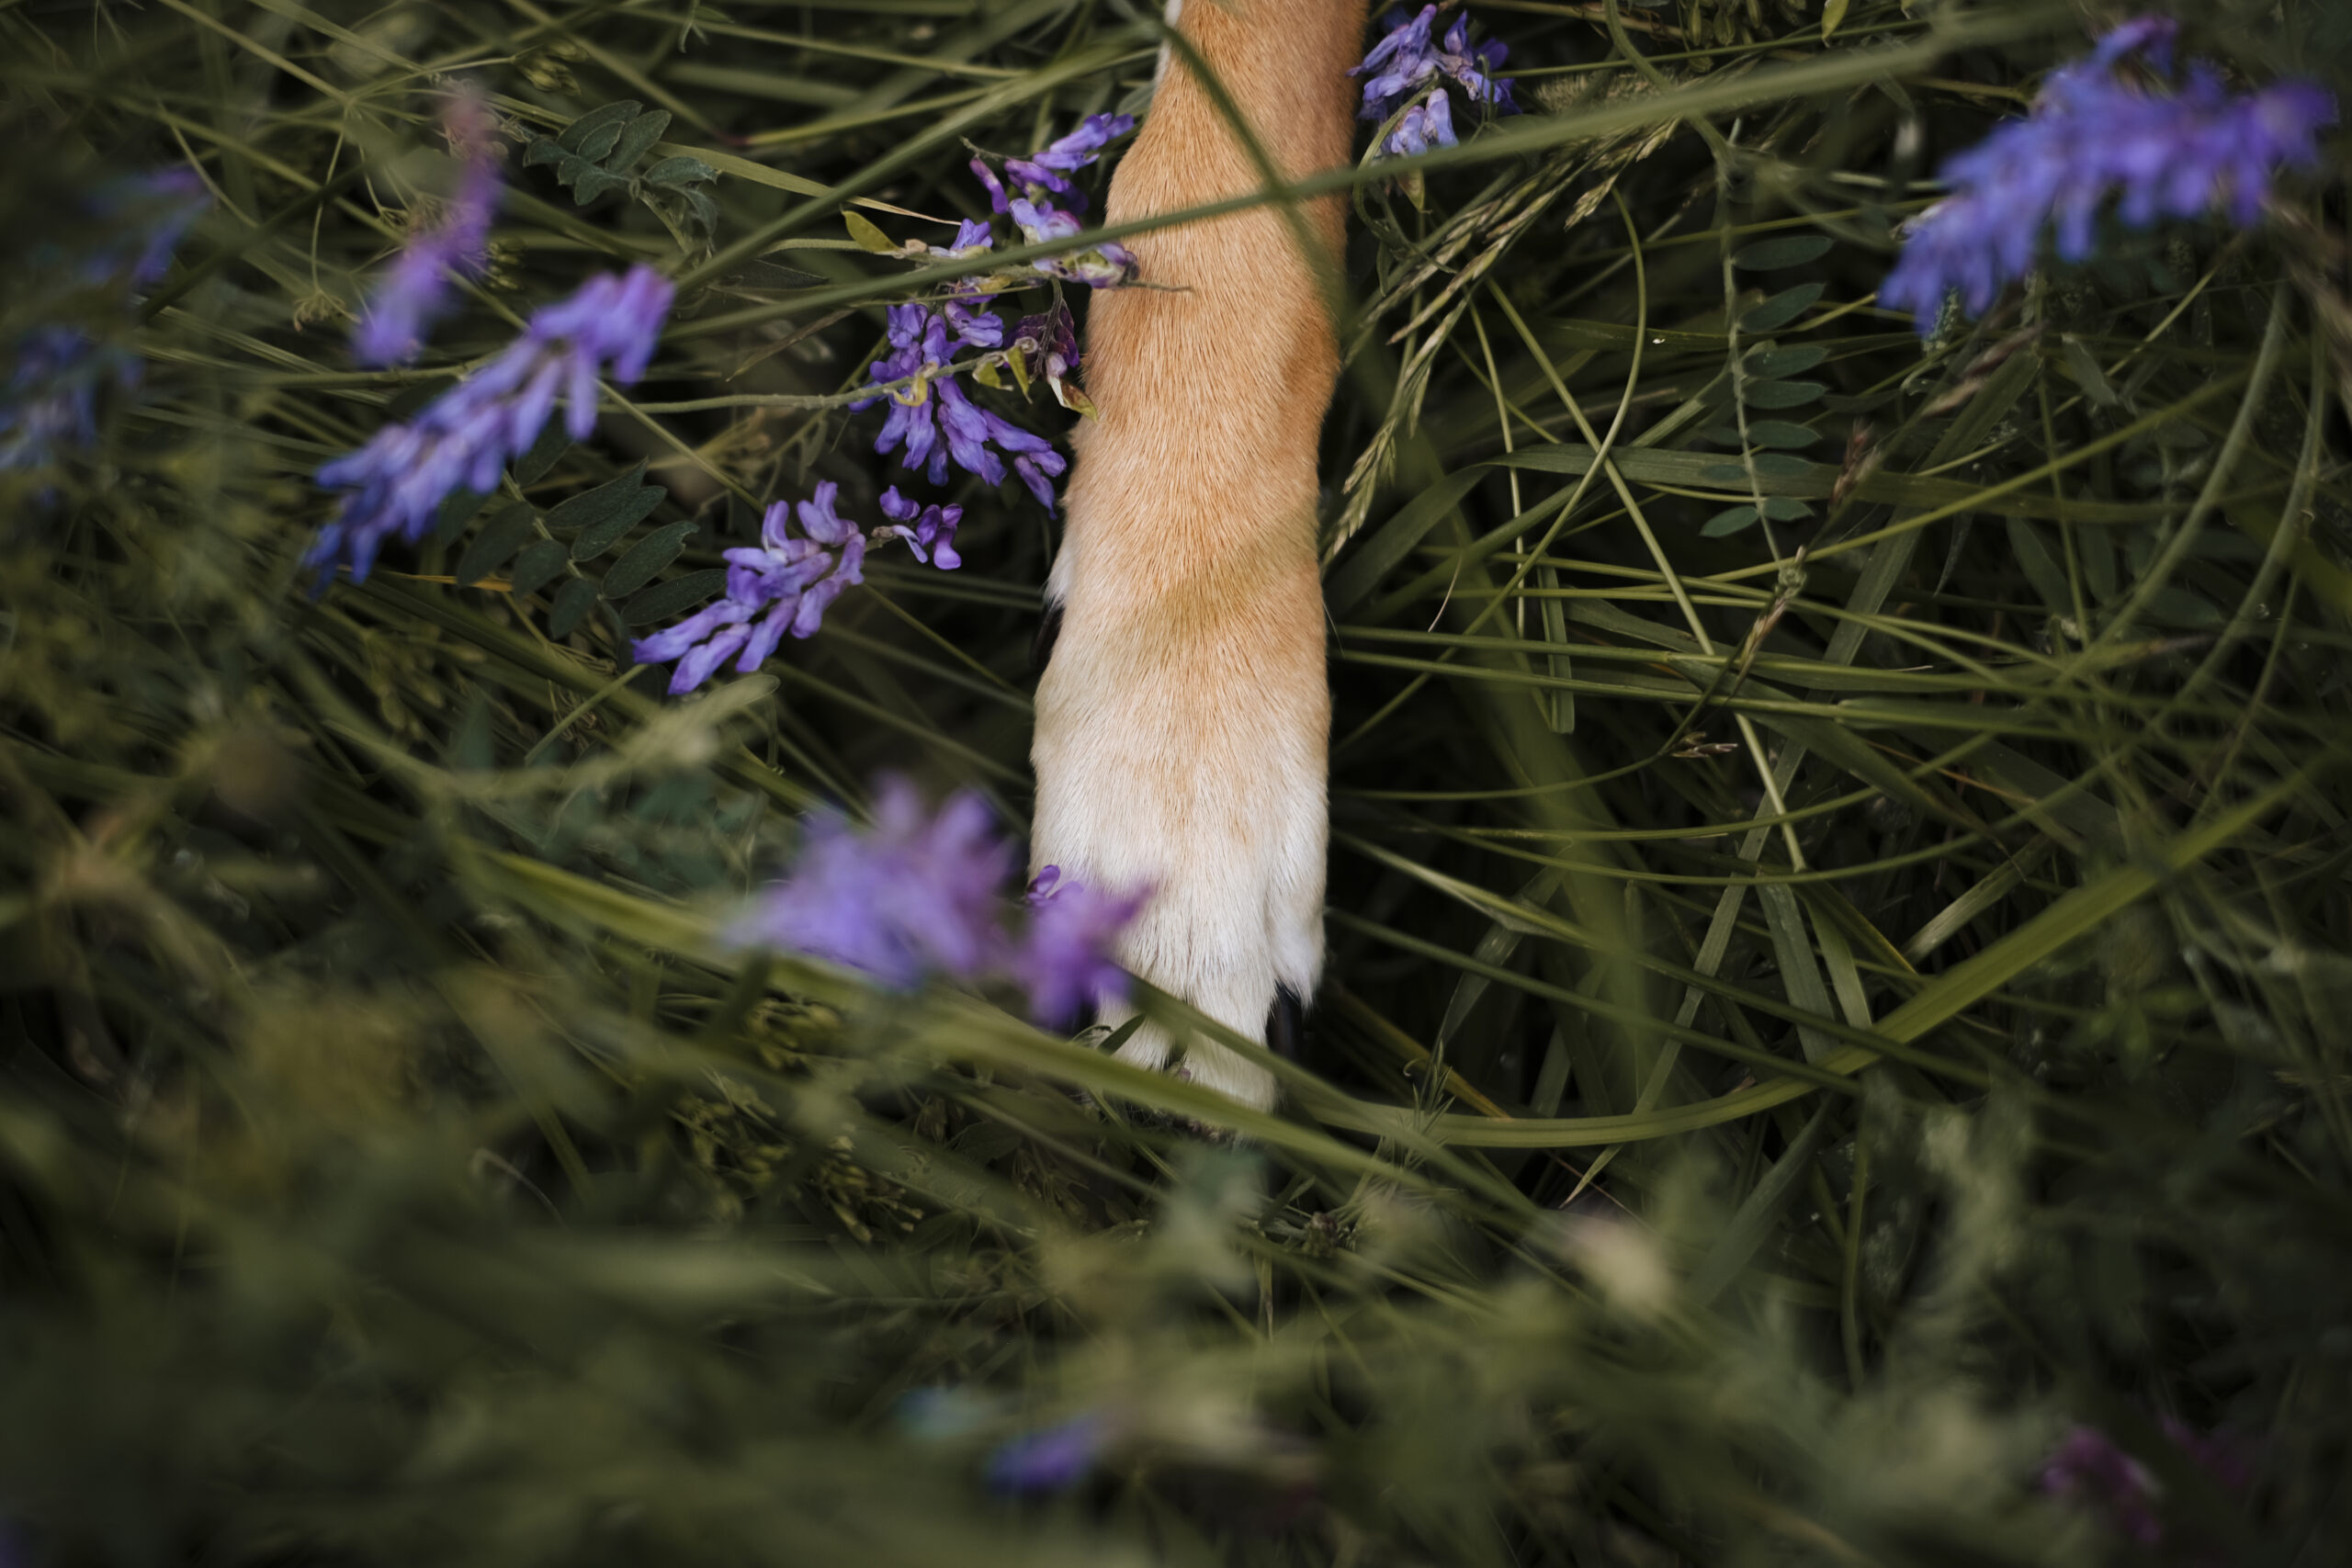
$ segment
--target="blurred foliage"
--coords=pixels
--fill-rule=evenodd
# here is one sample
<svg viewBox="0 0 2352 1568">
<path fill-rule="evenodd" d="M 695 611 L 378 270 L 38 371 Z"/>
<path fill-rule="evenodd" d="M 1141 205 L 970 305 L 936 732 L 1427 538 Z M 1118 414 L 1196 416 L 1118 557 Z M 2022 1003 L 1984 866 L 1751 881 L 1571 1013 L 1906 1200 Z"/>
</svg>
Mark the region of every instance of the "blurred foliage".
<svg viewBox="0 0 2352 1568">
<path fill-rule="evenodd" d="M 1006 152 L 1148 95 L 1155 24 L 1097 0 L 349 4 L 332 0 L 0 5 L 2 330 L 12 344 L 69 306 L 25 282 L 80 244 L 84 192 L 125 171 L 193 169 L 213 207 L 143 300 L 74 299 L 77 326 L 144 358 L 144 386 L 107 389 L 96 447 L 0 484 L 0 1553 L 28 1563 L 340 1562 L 2327 1563 L 2352 1552 L 2352 1057 L 2346 618 L 2352 609 L 2344 192 L 2301 186 L 2264 233 L 2185 226 L 2129 237 L 1923 345 L 1871 295 L 1939 157 L 1970 143 L 2110 14 L 2043 5 L 1832 4 L 1757 0 L 1480 4 L 1532 109 L 1425 162 L 1418 186 L 1356 171 L 1350 371 L 1327 434 L 1336 722 L 1331 972 L 1283 1112 L 1250 1115 L 954 991 L 877 997 L 834 972 L 722 952 L 713 925 L 788 853 L 799 813 L 891 765 L 1024 811 L 1028 642 L 1052 535 L 1026 497 L 965 482 L 961 572 L 878 561 L 816 638 L 684 704 L 626 665 L 627 629 L 694 604 L 764 502 L 837 479 L 848 511 L 891 481 L 846 403 L 893 302 L 950 270 L 880 251 L 975 212 L 964 141 Z M 544 448 L 421 551 L 312 597 L 294 564 L 328 508 L 307 477 L 478 360 L 588 271 L 639 259 L 682 285 L 662 359 L 586 444 Z M 458 76 L 492 93 L 510 149 L 492 269 L 414 371 L 353 370 L 342 337 L 371 270 L 449 186 L 435 95 Z M 2352 35 L 2329 0 L 2193 6 L 2187 43 L 2259 78 L 2291 67 L 2352 89 Z M 2038 1465 L 2076 1422 L 2110 1434 L 2162 1494 L 2158 1548 L 2038 1490 Z M 1091 1475 L 1052 1496 L 993 1495 L 987 1456 L 1077 1417 L 1097 1446 Z M 2162 1435 L 2166 1417 L 2224 1437 L 2252 1474 L 2233 1489 Z M 627 146 L 589 160 L 567 128 L 608 104 Z"/>
</svg>

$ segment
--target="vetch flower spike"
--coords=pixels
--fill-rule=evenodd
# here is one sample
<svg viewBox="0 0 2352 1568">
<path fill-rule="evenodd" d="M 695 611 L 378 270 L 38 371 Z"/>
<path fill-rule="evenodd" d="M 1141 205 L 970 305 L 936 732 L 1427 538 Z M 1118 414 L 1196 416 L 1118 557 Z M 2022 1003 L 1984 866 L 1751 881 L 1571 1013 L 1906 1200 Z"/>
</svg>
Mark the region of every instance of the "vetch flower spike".
<svg viewBox="0 0 2352 1568">
<path fill-rule="evenodd" d="M 0 390 L 0 470 L 45 468 L 65 452 L 96 443 L 100 394 L 109 386 L 128 393 L 142 380 L 142 363 L 123 346 L 99 341 L 89 330 L 51 321 L 33 327 L 16 342 L 6 389 Z M 117 234 L 86 252 L 65 254 L 51 247 L 36 267 L 56 268 L 46 291 L 36 281 L 28 291 L 63 298 L 93 292 L 101 297 L 93 317 L 114 312 L 161 280 L 183 235 L 209 205 L 203 185 L 190 170 L 175 169 L 107 181 L 80 197 L 88 216 L 117 226 Z"/>
<path fill-rule="evenodd" d="M 911 380 L 911 384 L 852 403 L 853 411 L 869 408 L 887 395 L 893 406 L 873 448 L 878 453 L 899 452 L 900 466 L 923 472 L 931 484 L 944 484 L 951 462 L 993 485 L 1005 478 L 1004 453 L 1013 457 L 1012 469 L 1050 512 L 1057 502 L 1051 479 L 1064 471 L 1068 463 L 1048 441 L 972 402 L 949 361 L 956 346 L 995 348 L 1003 343 L 1003 320 L 991 312 L 973 312 L 956 321 L 948 310 L 913 302 L 890 308 L 888 320 L 892 351 L 869 368 L 869 379 L 877 384 Z"/>
<path fill-rule="evenodd" d="M 1471 48 L 1466 16 L 1456 15 L 1441 41 L 1432 39 L 1440 7 L 1430 4 L 1409 18 L 1398 10 L 1386 18 L 1387 32 L 1349 75 L 1365 78 L 1360 119 L 1386 122 L 1405 108 L 1385 137 L 1379 149 L 1381 156 L 1407 156 L 1457 143 L 1448 88 L 1460 91 L 1471 106 L 1500 114 L 1519 113 L 1510 81 L 1492 75 L 1508 54 L 1507 46 L 1494 39 Z"/>
<path fill-rule="evenodd" d="M 787 879 L 763 893 L 727 931 L 728 942 L 824 958 L 866 973 L 887 987 L 905 990 L 932 974 L 968 982 L 989 977 L 1008 977 L 1029 991 L 1033 1016 L 1053 1024 L 1068 1019 L 1083 1003 L 1125 998 L 1127 979 L 1108 953 L 1144 901 L 1143 896 L 1112 897 L 1043 873 L 1028 897 L 1029 929 L 1017 945 L 1007 931 L 1001 889 L 1015 861 L 979 796 L 968 790 L 949 797 L 934 818 L 926 815 L 917 792 L 902 778 L 886 774 L 877 784 L 873 828 L 861 832 L 831 814 L 813 818 L 797 863 Z"/>
<path fill-rule="evenodd" d="M 811 500 L 798 502 L 799 536 L 789 531 L 795 509 L 790 502 L 775 502 L 763 513 L 762 545 L 724 551 L 729 566 L 724 597 L 683 622 L 633 644 L 633 655 L 640 664 L 676 662 L 668 690 L 674 696 L 696 689 L 730 656 L 740 674 L 755 671 L 787 633 L 805 639 L 819 630 L 825 611 L 848 587 L 861 582 L 866 539 L 835 511 L 838 484 L 824 481 L 816 487 Z"/>
<path fill-rule="evenodd" d="M 837 817 L 820 816 L 811 823 L 799 862 L 790 878 L 763 894 L 728 932 L 733 943 L 797 953 L 856 968 L 894 988 L 908 989 L 931 972 L 972 980 L 1000 961 L 1004 946 L 1000 890 L 1013 864 L 1012 849 L 995 833 L 988 806 L 975 792 L 959 792 L 930 818 L 913 786 L 901 777 L 886 776 L 879 784 L 872 829 L 860 832 Z"/>
<path fill-rule="evenodd" d="M 1110 955 L 1118 938 L 1148 902 L 1148 891 L 1121 896 L 1063 877 L 1057 865 L 1042 868 L 1026 897 L 1032 918 L 1028 936 L 1011 960 L 1012 976 L 1029 992 L 1032 1018 L 1045 1027 L 1065 1027 L 1089 1004 L 1099 1007 L 1126 999 L 1130 976 Z"/>
<path fill-rule="evenodd" d="M 902 539 L 917 559 L 944 570 L 956 570 L 962 559 L 954 548 L 953 538 L 963 514 L 962 506 L 932 504 L 927 507 L 905 497 L 894 487 L 885 491 L 879 499 L 880 509 L 893 523 L 875 529 L 872 537 L 876 543 L 892 538 Z"/>
<path fill-rule="evenodd" d="M 990 1455 L 985 1470 L 989 1488 L 1003 1494 L 1028 1495 L 1067 1491 L 1091 1474 L 1110 1436 L 1107 1423 L 1099 1416 L 1089 1414 L 1010 1439 Z"/>
<path fill-rule="evenodd" d="M 566 428 L 573 440 L 585 439 L 594 430 L 602 373 L 627 386 L 642 377 L 656 346 L 673 299 L 673 284 L 649 266 L 638 265 L 624 276 L 598 275 L 567 299 L 537 311 L 522 335 L 485 365 L 429 404 L 412 423 L 387 423 L 365 446 L 320 468 L 316 479 L 323 488 L 350 491 L 302 561 L 317 574 L 320 588 L 338 562 L 363 581 L 385 542 L 394 536 L 414 543 L 430 528 L 444 498 L 461 487 L 487 494 L 508 461 L 531 448 L 560 399 L 566 403 Z"/>
<path fill-rule="evenodd" d="M 461 174 L 440 220 L 428 230 L 413 233 L 364 308 L 354 333 L 354 356 L 364 366 L 405 364 L 421 354 L 425 329 L 446 310 L 451 272 L 481 273 L 486 265 L 490 226 L 503 189 L 497 166 L 496 118 L 478 91 L 469 87 L 452 96 L 443 117 L 444 133 L 461 164 Z"/>
<path fill-rule="evenodd" d="M 2192 61 L 2177 93 L 2151 93 L 2116 74 L 2125 60 L 2141 55 L 2160 72 L 2168 70 L 2175 26 L 2165 18 L 2132 21 L 2105 36 L 2088 59 L 2052 73 L 2027 118 L 2005 122 L 1975 147 L 1947 161 L 1940 173 L 1953 193 L 1910 222 L 1904 253 L 1879 292 L 1882 304 L 1913 311 L 1922 335 L 1929 334 L 1951 294 L 1971 317 L 1988 310 L 2005 287 L 2033 268 L 2045 228 L 2055 222 L 2055 249 L 2063 261 L 2080 262 L 2093 252 L 2098 217 L 2111 195 L 2120 221 L 2141 230 L 2165 217 L 2194 218 L 2219 209 L 2242 228 L 2257 220 L 2278 170 L 2316 164 L 2318 133 L 2338 118 L 2334 96 L 2313 83 L 2286 80 L 2251 94 L 2231 95 L 2212 64 Z"/>
</svg>

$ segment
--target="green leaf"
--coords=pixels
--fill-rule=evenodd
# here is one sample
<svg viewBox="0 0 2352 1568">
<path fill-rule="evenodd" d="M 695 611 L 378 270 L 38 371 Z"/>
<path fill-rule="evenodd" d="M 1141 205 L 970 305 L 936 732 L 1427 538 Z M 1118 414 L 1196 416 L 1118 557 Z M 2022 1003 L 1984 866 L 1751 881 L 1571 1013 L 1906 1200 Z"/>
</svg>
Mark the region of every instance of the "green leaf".
<svg viewBox="0 0 2352 1568">
<path fill-rule="evenodd" d="M 629 188 L 630 181 L 625 177 L 610 174 L 602 169 L 590 165 L 582 170 L 571 183 L 574 193 L 575 205 L 582 206 L 601 196 L 615 191 L 625 191 Z"/>
<path fill-rule="evenodd" d="M 1771 296 L 1739 317 L 1739 330 L 1744 333 L 1761 333 L 1775 331 L 1793 321 L 1824 296 L 1826 287 L 1826 283 L 1816 282 L 1800 286 Z"/>
<path fill-rule="evenodd" d="M 1815 466 L 1805 459 L 1780 453 L 1758 452 L 1745 461 L 1730 461 L 1709 468 L 1702 476 L 1709 483 L 1744 484 L 1749 477 L 1751 463 L 1756 477 L 1763 479 L 1798 479 L 1809 476 Z"/>
<path fill-rule="evenodd" d="M 456 584 L 460 587 L 471 585 L 513 557 L 529 537 L 533 529 L 534 511 L 526 502 L 510 502 L 491 518 L 463 552 L 454 571 Z"/>
<path fill-rule="evenodd" d="M 2012 553 L 2027 578 L 2050 610 L 2063 614 L 2072 613 L 2073 596 L 2066 573 L 2033 525 L 2021 517 L 2007 518 L 2007 531 Z"/>
<path fill-rule="evenodd" d="M 1767 447 L 1793 448 L 1810 446 L 1821 439 L 1819 433 L 1807 426 L 1782 421 L 1752 421 L 1747 427 L 1748 441 L 1754 446 Z"/>
<path fill-rule="evenodd" d="M 557 595 L 550 612 L 548 635 L 558 640 L 571 635 L 599 599 L 596 584 L 583 578 L 575 578 L 566 582 Z"/>
<path fill-rule="evenodd" d="M 1822 21 L 1822 38 L 1826 43 L 1842 23 L 1849 10 L 1849 0 L 1825 0 Z"/>
<path fill-rule="evenodd" d="M 648 168 L 642 177 L 649 184 L 667 187 L 679 187 L 698 183 L 714 181 L 719 176 L 717 170 L 700 159 L 690 155 L 679 154 L 663 159 Z"/>
<path fill-rule="evenodd" d="M 529 485 L 537 482 L 547 475 L 571 444 L 566 426 L 560 419 L 552 419 L 544 427 L 528 450 L 510 465 L 510 473 L 518 485 Z"/>
<path fill-rule="evenodd" d="M 844 213 L 844 222 L 850 236 L 864 250 L 877 254 L 898 254 L 900 249 L 874 223 L 858 213 L 852 211 Z"/>
<path fill-rule="evenodd" d="M 1775 495 L 1766 497 L 1761 504 L 1765 517 L 1773 522 L 1791 523 L 1811 518 L 1815 513 L 1811 504 L 1793 497 Z"/>
<path fill-rule="evenodd" d="M 641 520 L 667 496 L 664 489 L 644 484 L 645 465 L 641 460 L 633 469 L 616 479 L 562 502 L 547 514 L 548 531 L 559 534 L 580 532 L 573 544 L 573 559 L 588 559 L 610 547 L 629 528 Z"/>
<path fill-rule="evenodd" d="M 729 574 L 725 569 L 703 569 L 649 587 L 622 607 L 621 617 L 626 624 L 634 626 L 673 618 L 696 606 L 723 590 Z"/>
<path fill-rule="evenodd" d="M 455 538 L 478 514 L 489 498 L 487 493 L 460 489 L 445 498 L 439 508 L 432 534 L 435 540 L 447 541 Z"/>
<path fill-rule="evenodd" d="M 1819 344 L 1792 347 L 1762 346 L 1744 356 L 1743 367 L 1750 377 L 1777 379 L 1801 375 L 1816 367 L 1829 357 L 1827 348 Z"/>
<path fill-rule="evenodd" d="M 1775 380 L 1771 381 L 1750 381 L 1742 389 L 1742 400 L 1749 408 L 1777 410 L 1799 407 L 1819 399 L 1826 389 L 1822 382 Z"/>
<path fill-rule="evenodd" d="M 659 141 L 673 118 L 668 110 L 657 110 L 642 114 L 628 121 L 608 153 L 602 161 L 605 168 L 612 174 L 623 175 Z"/>
<path fill-rule="evenodd" d="M 1736 266 L 1751 270 L 1778 270 L 1806 265 L 1819 259 L 1832 248 L 1834 241 L 1826 236 L 1811 235 L 1772 239 L 1747 246 L 1734 254 L 1732 260 Z"/>
<path fill-rule="evenodd" d="M 622 599 L 639 591 L 678 556 L 686 538 L 697 530 L 698 525 L 689 520 L 668 525 L 641 540 L 622 556 L 606 573 L 600 586 L 600 592 L 608 599 Z"/>
<path fill-rule="evenodd" d="M 2065 372 L 2095 403 L 2102 407 L 2117 407 L 2122 400 L 2109 381 L 2096 357 L 2079 338 L 2068 333 L 2062 341 L 2061 364 Z"/>
<path fill-rule="evenodd" d="M 1757 522 L 1758 515 L 1758 508 L 1752 504 L 1742 504 L 1725 509 L 1708 519 L 1700 531 L 1702 536 L 1707 537 L 1725 537 L 1741 532 Z"/>
<path fill-rule="evenodd" d="M 523 166 L 527 167 L 540 164 L 560 163 L 567 154 L 568 150 L 556 139 L 542 136 L 535 139 L 530 142 L 521 162 Z"/>
<path fill-rule="evenodd" d="M 569 547 L 558 540 L 541 540 L 526 549 L 516 562 L 510 576 L 512 592 L 518 598 L 536 593 L 560 575 L 569 558 Z"/>
<path fill-rule="evenodd" d="M 611 148 L 624 125 L 640 113 L 643 106 L 635 100 L 623 100 L 597 107 L 577 119 L 558 137 L 558 142 L 565 151 L 591 159 L 599 158 Z"/>
<path fill-rule="evenodd" d="M 684 188 L 679 192 L 692 218 L 706 231 L 715 231 L 718 220 L 718 211 L 716 202 L 706 193 L 698 189 Z"/>
<path fill-rule="evenodd" d="M 1474 468 L 1450 473 L 1408 502 L 1390 520 L 1353 547 L 1352 558 L 1330 578 L 1326 597 L 1334 615 L 1344 615 L 1369 594 L 1381 577 L 1412 552 L 1413 547 L 1487 476 L 1483 468 Z"/>
</svg>

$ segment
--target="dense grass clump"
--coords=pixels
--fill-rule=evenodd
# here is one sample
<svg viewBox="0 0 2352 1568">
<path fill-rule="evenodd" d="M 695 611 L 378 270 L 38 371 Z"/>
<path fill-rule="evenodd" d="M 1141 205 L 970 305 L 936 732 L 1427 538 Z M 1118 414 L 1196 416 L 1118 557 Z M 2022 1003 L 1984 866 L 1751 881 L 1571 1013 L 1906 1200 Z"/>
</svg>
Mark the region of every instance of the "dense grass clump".
<svg viewBox="0 0 2352 1568">
<path fill-rule="evenodd" d="M 988 276 L 1026 344 L 958 344 L 959 393 L 1006 428 L 1060 442 L 1086 399 L 1048 360 L 1057 317 L 1119 270 L 1118 237 L 958 239 L 990 206 L 977 178 L 1102 115 L 1148 112 L 1160 8 L 1091 0 L 153 2 L 0 5 L 0 334 L 9 355 L 0 506 L 0 1561 L 42 1563 L 2330 1564 L 2352 1556 L 2352 303 L 2341 158 L 2282 179 L 2259 219 L 2124 223 L 1923 336 L 1876 293 L 1936 176 L 2120 17 L 2018 0 L 1486 0 L 1473 36 L 1507 41 L 1518 116 L 1453 109 L 1460 145 L 1329 175 L 1352 205 L 1343 383 L 1324 453 L 1335 722 L 1330 972 L 1278 1112 L 1261 1116 L 1035 1025 L 1001 977 L 898 991 L 722 940 L 822 807 L 864 813 L 883 773 L 978 792 L 1016 838 L 1027 805 L 1028 649 L 1057 525 L 1023 474 L 916 476 L 877 453 L 872 366 L 903 396 L 933 371 L 887 311 Z M 507 455 L 356 578 L 312 546 L 339 503 L 315 473 L 421 412 L 584 284 L 642 265 L 675 288 L 652 361 Z M 767 508 L 828 486 L 863 528 L 905 498 L 961 510 L 955 570 L 877 543 L 811 633 L 681 699 L 634 643 L 713 603 Z M 2189 0 L 2177 45 L 2248 92 L 2291 75 L 2352 93 L 2352 27 L 2334 0 Z M 438 236 L 453 294 L 411 364 L 363 365 L 352 329 L 414 236 Z M 1094 222 L 1118 145 L 1073 176 Z M 454 102 L 489 117 L 490 150 L 450 130 Z"/>
</svg>

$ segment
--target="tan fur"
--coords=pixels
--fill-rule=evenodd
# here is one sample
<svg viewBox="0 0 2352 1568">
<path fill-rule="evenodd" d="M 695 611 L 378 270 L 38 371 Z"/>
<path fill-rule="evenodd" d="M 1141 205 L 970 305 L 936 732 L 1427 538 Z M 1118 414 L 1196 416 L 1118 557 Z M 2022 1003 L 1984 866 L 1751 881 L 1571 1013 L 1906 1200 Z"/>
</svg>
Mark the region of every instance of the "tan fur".
<svg viewBox="0 0 2352 1568">
<path fill-rule="evenodd" d="M 1306 1000 L 1322 965 L 1329 709 L 1322 601 L 1315 557 L 1317 438 L 1339 365 L 1317 265 L 1334 265 L 1343 236 L 1343 201 L 1329 197 L 1285 215 L 1272 205 L 1132 240 L 1147 288 L 1099 293 L 1091 302 L 1084 383 L 1101 415 L 1078 433 L 1064 540 L 1047 589 L 1064 618 L 1036 698 L 1035 863 L 1116 888 L 1149 884 L 1156 892 L 1119 954 L 1128 967 L 1248 1037 L 1261 1040 L 1278 983 Z M 1361 57 L 1366 0 L 1188 0 L 1178 25 L 1287 179 L 1347 161 L 1356 92 L 1344 72 Z M 1181 209 L 1261 188 L 1255 167 L 1216 102 L 1180 57 L 1169 61 L 1144 128 L 1115 170 L 1107 204 L 1111 222 Z M 1272 1105 L 1274 1079 L 1222 1046 L 1194 1041 L 1183 1054 L 1192 1077 L 1248 1104 Z M 1148 1067 L 1165 1064 L 1175 1043 L 1147 1026 L 1121 1052 Z"/>
</svg>

